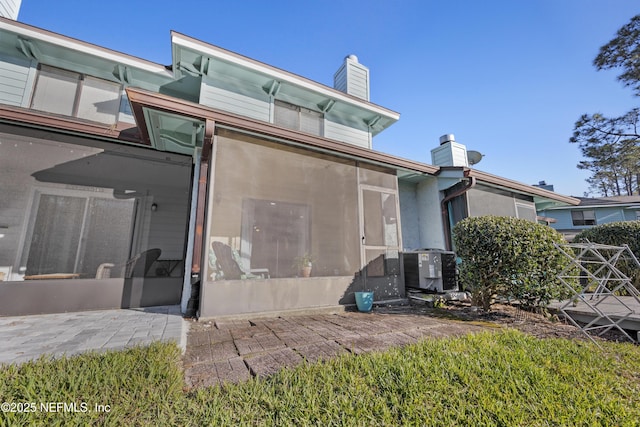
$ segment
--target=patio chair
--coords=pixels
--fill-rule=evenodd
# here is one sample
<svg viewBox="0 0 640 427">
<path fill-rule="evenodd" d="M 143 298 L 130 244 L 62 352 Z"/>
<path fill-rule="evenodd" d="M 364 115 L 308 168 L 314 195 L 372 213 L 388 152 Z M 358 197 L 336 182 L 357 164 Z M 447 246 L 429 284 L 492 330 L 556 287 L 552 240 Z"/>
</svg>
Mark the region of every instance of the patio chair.
<svg viewBox="0 0 640 427">
<path fill-rule="evenodd" d="M 103 263 L 98 266 L 96 274 L 96 279 L 103 279 L 110 278 L 113 270 L 117 267 L 124 268 L 124 278 L 141 277 L 145 277 L 153 264 L 161 255 L 161 249 L 155 248 L 154 249 L 150 249 L 137 254 L 131 258 L 124 264 L 117 265 L 112 263 Z"/>
<path fill-rule="evenodd" d="M 221 242 L 214 241 L 211 245 L 215 258 L 211 257 L 210 261 L 213 265 L 214 268 L 222 273 L 221 278 L 229 280 L 251 279 L 264 278 L 270 278 L 268 269 L 257 269 L 248 271 L 242 267 L 239 255 L 229 246 Z"/>
</svg>

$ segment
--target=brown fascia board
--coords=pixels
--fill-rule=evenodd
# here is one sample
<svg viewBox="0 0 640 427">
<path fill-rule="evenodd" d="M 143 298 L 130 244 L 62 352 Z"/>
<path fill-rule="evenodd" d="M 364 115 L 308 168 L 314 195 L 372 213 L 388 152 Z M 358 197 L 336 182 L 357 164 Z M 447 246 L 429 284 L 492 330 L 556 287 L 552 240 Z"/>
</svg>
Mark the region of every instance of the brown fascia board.
<svg viewBox="0 0 640 427">
<path fill-rule="evenodd" d="M 293 81 L 298 80 L 317 87 L 320 90 L 329 91 L 339 97 L 344 97 L 350 100 L 355 104 L 367 105 L 383 111 L 390 117 L 399 121 L 400 113 L 394 111 L 371 102 L 346 93 L 331 87 L 299 75 L 254 59 L 223 48 L 210 44 L 175 31 L 171 31 L 172 41 L 174 35 L 184 39 L 189 42 L 197 45 L 204 50 L 210 50 L 230 56 L 240 61 L 244 61 L 260 68 L 268 70 L 265 75 L 269 76 L 269 71 L 285 75 L 292 79 Z"/>
<path fill-rule="evenodd" d="M 138 88 L 127 87 L 126 91 L 139 129 L 144 138 L 150 143 L 143 111 L 144 107 L 173 114 L 181 115 L 200 120 L 213 121 L 217 124 L 265 135 L 288 141 L 324 151 L 329 151 L 359 159 L 389 166 L 393 168 L 409 170 L 426 174 L 433 175 L 440 169 L 437 167 L 344 143 L 280 127 L 264 122 L 232 114 L 199 104 Z"/>
<path fill-rule="evenodd" d="M 48 128 L 78 134 L 83 134 L 97 137 L 141 144 L 146 145 L 150 145 L 141 139 L 137 128 L 129 124 L 120 122 L 116 125 L 111 126 L 97 123 L 82 121 L 71 117 L 55 115 L 28 109 L 0 104 L 0 120 L 12 123 L 18 123 L 29 127 Z"/>
<path fill-rule="evenodd" d="M 562 195 L 554 192 L 501 177 L 484 172 L 469 168 L 465 170 L 465 175 L 471 177 L 475 177 L 479 183 L 487 183 L 514 190 L 523 193 L 536 196 L 541 197 L 570 205 L 577 205 L 581 202 L 578 198 Z"/>
</svg>

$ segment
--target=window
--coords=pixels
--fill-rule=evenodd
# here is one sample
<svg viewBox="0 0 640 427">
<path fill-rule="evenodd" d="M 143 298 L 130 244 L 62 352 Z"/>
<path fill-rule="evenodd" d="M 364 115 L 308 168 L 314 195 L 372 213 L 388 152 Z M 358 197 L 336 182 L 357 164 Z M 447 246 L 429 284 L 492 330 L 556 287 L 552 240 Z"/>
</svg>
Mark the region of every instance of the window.
<svg viewBox="0 0 640 427">
<path fill-rule="evenodd" d="M 323 114 L 318 112 L 281 101 L 275 100 L 275 110 L 274 121 L 276 125 L 320 136 L 323 134 Z"/>
<path fill-rule="evenodd" d="M 535 209 L 535 205 L 531 205 L 519 203 L 515 202 L 516 209 L 516 213 L 518 218 L 526 219 L 534 222 L 537 221 L 537 214 Z"/>
<path fill-rule="evenodd" d="M 31 104 L 32 109 L 70 116 L 97 122 L 109 124 L 115 124 L 120 105 L 121 85 L 112 82 L 41 64 Z"/>
<path fill-rule="evenodd" d="M 596 225 L 595 212 L 594 210 L 576 210 L 571 211 L 573 226 L 583 226 Z"/>
<path fill-rule="evenodd" d="M 66 272 L 80 273 L 84 277 L 94 277 L 99 266 L 105 260 L 118 260 L 126 257 L 129 252 L 129 248 L 134 216 L 134 200 L 121 200 L 102 197 L 86 197 L 79 191 L 68 192 L 73 195 L 36 193 L 35 221 L 32 227 L 30 242 L 25 262 L 27 275 L 36 275 Z"/>
</svg>

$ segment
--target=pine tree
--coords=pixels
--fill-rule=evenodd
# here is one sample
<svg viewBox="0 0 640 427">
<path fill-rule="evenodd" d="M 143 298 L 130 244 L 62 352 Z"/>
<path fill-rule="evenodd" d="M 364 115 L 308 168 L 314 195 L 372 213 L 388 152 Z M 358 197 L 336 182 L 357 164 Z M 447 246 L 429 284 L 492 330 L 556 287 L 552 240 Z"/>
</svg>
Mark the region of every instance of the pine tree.
<svg viewBox="0 0 640 427">
<path fill-rule="evenodd" d="M 577 165 L 579 169 L 591 171 L 592 175 L 587 180 L 591 189 L 605 196 L 638 194 L 640 190 L 640 117 L 640 109 L 634 108 L 623 116 L 611 118 L 598 114 L 585 114 L 575 123 L 573 136 L 569 139 L 571 143 L 577 143 L 585 159 Z M 640 15 L 636 15 L 630 22 L 619 29 L 615 38 L 601 48 L 594 61 L 594 66 L 599 70 L 618 68 L 623 69 L 618 78 L 624 85 L 633 89 L 636 96 L 640 96 Z"/>
</svg>

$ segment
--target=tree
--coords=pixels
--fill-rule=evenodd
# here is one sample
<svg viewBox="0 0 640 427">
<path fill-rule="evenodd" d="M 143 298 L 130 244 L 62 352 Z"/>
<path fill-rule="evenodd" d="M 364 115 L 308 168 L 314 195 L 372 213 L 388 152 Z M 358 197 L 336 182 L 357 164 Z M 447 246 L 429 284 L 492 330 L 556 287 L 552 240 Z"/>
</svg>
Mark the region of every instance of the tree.
<svg viewBox="0 0 640 427">
<path fill-rule="evenodd" d="M 583 156 L 588 160 L 579 161 L 577 168 L 592 171 L 592 176 L 587 181 L 593 189 L 605 196 L 626 194 L 631 195 L 640 188 L 640 135 L 639 131 L 640 119 L 640 109 L 635 108 L 623 116 L 614 118 L 607 118 L 598 113 L 590 115 L 585 114 L 576 122 L 574 132 L 569 142 L 578 144 Z"/>
<path fill-rule="evenodd" d="M 600 48 L 600 52 L 594 60 L 594 66 L 599 70 L 604 70 L 616 68 L 622 68 L 623 72 L 617 77 L 625 86 L 630 87 L 634 90 L 636 95 L 640 95 L 640 14 L 631 18 L 630 22 L 619 29 L 615 38 L 605 45 Z"/>
<path fill-rule="evenodd" d="M 575 124 L 573 136 L 569 139 L 571 143 L 577 143 L 585 159 L 576 166 L 580 169 L 592 171 L 592 176 L 586 180 L 592 189 L 605 196 L 626 194 L 631 195 L 640 191 L 640 109 L 634 108 L 623 116 L 611 118 L 598 114 L 584 114 Z M 633 89 L 636 96 L 640 96 L 640 15 L 636 15 L 630 22 L 619 29 L 615 38 L 601 48 L 593 64 L 599 70 L 622 68 L 622 73 L 617 77 L 624 85 Z"/>
</svg>

